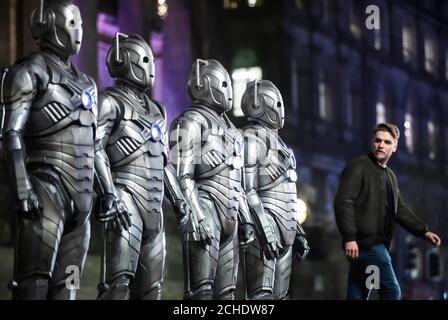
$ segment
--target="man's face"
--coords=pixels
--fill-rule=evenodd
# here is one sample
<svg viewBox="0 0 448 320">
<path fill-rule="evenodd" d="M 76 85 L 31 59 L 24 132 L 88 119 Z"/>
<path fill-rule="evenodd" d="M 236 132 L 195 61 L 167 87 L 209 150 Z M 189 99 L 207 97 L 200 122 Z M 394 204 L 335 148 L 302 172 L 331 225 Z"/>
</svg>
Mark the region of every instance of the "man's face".
<svg viewBox="0 0 448 320">
<path fill-rule="evenodd" d="M 373 153 L 378 162 L 385 165 L 393 153 L 397 150 L 397 140 L 393 138 L 393 137 L 389 132 L 385 131 L 377 131 L 373 138 Z"/>
</svg>

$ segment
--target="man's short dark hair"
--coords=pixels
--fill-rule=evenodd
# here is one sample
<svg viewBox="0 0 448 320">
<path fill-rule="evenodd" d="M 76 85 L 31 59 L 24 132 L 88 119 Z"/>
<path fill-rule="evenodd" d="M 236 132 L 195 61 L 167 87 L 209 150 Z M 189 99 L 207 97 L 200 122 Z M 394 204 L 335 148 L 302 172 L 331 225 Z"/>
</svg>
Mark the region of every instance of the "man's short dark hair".
<svg viewBox="0 0 448 320">
<path fill-rule="evenodd" d="M 378 131 L 384 131 L 390 133 L 394 139 L 398 140 L 400 136 L 400 132 L 399 128 L 395 125 L 390 123 L 381 123 L 377 124 L 373 131 L 374 136 Z"/>
</svg>

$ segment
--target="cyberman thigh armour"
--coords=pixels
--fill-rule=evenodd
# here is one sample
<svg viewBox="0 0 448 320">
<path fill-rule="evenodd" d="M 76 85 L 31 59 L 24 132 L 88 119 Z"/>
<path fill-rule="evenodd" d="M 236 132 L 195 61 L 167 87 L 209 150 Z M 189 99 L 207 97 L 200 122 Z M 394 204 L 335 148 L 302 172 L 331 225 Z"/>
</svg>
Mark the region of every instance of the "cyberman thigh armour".
<svg viewBox="0 0 448 320">
<path fill-rule="evenodd" d="M 18 299 L 74 298 L 74 291 L 65 290 L 66 266 L 75 265 L 82 271 L 87 252 L 90 234 L 89 215 L 92 203 L 94 148 L 94 134 L 96 126 L 96 85 L 91 79 L 63 61 L 52 52 L 43 51 L 31 55 L 11 68 L 6 77 L 4 94 L 6 115 L 5 122 L 5 155 L 7 162 L 11 167 L 12 183 L 19 200 L 23 201 L 27 196 L 27 190 L 34 190 L 43 209 L 42 219 L 36 220 L 20 219 L 15 261 L 15 279 L 18 283 L 18 287 L 14 288 L 14 297 Z M 24 159 L 24 149 L 26 148 L 26 168 L 19 165 Z M 47 297 L 48 279 L 52 279 Z M 23 116 L 28 113 L 28 118 Z"/>
<path fill-rule="evenodd" d="M 100 292 L 100 299 L 161 299 L 161 287 L 165 257 L 165 238 L 163 222 L 162 204 L 164 191 L 164 167 L 166 163 L 167 140 L 165 112 L 162 106 L 154 102 L 145 94 L 139 98 L 132 89 L 122 85 L 107 89 L 100 100 L 102 108 L 114 108 L 112 114 L 116 114 L 116 119 L 108 126 L 113 126 L 105 147 L 109 160 L 113 182 L 117 190 L 117 196 L 123 201 L 131 215 L 132 227 L 128 230 L 117 230 L 109 225 L 107 230 L 106 261 L 103 277 L 109 287 L 109 292 Z M 131 280 L 131 289 L 128 293 L 129 282 L 118 280 L 123 277 Z M 104 106 L 109 103 L 109 107 Z"/>
</svg>

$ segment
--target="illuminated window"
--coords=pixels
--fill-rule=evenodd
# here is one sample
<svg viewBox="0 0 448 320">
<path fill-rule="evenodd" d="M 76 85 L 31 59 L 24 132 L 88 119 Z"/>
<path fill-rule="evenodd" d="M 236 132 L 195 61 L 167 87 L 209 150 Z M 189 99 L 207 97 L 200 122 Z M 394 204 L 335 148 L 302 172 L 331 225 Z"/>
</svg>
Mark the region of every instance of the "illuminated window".
<svg viewBox="0 0 448 320">
<path fill-rule="evenodd" d="M 349 2 L 349 8 L 350 26 L 350 30 L 351 34 L 357 39 L 360 39 L 361 35 L 361 26 L 360 15 L 357 13 L 354 2 L 353 0 Z"/>
<path fill-rule="evenodd" d="M 374 46 L 375 50 L 381 50 L 382 46 L 382 38 L 381 29 L 375 29 L 373 30 L 374 36 Z"/>
<path fill-rule="evenodd" d="M 386 107 L 384 103 L 382 102 L 377 102 L 376 107 L 376 118 L 377 124 L 380 123 L 385 123 L 386 121 Z"/>
<path fill-rule="evenodd" d="M 424 45 L 425 65 L 425 71 L 429 72 L 430 73 L 436 73 L 437 69 L 437 57 L 436 50 L 437 52 L 435 39 L 431 37 L 426 37 L 424 41 Z"/>
<path fill-rule="evenodd" d="M 247 3 L 249 7 L 254 8 L 252 7 L 262 6 L 263 4 L 263 0 L 247 0 Z"/>
<path fill-rule="evenodd" d="M 235 0 L 223 0 L 223 5 L 224 9 L 229 10 L 233 9 L 237 9 L 238 7 L 238 2 Z"/>
<path fill-rule="evenodd" d="M 408 152 L 410 153 L 414 153 L 414 146 L 413 127 L 413 118 L 411 114 L 406 112 L 405 117 L 404 128 L 405 128 L 404 132 L 405 138 L 405 144 Z"/>
<path fill-rule="evenodd" d="M 436 140 L 436 128 L 433 121 L 429 120 L 427 124 L 428 136 L 428 157 L 432 160 L 436 159 L 436 147 L 437 149 Z"/>
<path fill-rule="evenodd" d="M 157 3 L 157 13 L 159 17 L 163 20 L 165 19 L 168 14 L 168 5 L 166 2 L 166 0 L 158 0 Z"/>
<path fill-rule="evenodd" d="M 233 91 L 234 95 L 233 99 L 233 112 L 234 116 L 239 117 L 244 116 L 241 107 L 241 99 L 245 91 L 247 82 L 254 80 L 258 80 L 262 79 L 262 69 L 257 66 L 249 68 L 240 68 L 234 69 L 232 73 L 233 85 Z"/>
<path fill-rule="evenodd" d="M 415 43 L 414 34 L 412 28 L 408 26 L 405 26 L 402 31 L 402 49 L 403 59 L 405 63 L 409 63 L 413 62 L 415 54 Z"/>
<path fill-rule="evenodd" d="M 306 9 L 307 5 L 306 0 L 295 0 L 295 4 L 296 6 L 299 10 L 303 10 Z"/>
<path fill-rule="evenodd" d="M 332 121 L 333 117 L 332 110 L 332 89 L 330 84 L 325 78 L 324 73 L 321 69 L 319 72 L 319 82 L 318 86 L 319 100 L 319 115 L 321 119 L 328 121 Z"/>
</svg>

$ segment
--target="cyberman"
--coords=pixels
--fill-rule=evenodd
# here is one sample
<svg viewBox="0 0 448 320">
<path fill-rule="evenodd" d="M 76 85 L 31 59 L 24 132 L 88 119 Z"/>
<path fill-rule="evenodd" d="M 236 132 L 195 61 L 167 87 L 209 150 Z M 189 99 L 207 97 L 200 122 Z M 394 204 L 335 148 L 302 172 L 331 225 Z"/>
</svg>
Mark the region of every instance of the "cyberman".
<svg viewBox="0 0 448 320">
<path fill-rule="evenodd" d="M 194 104 L 173 122 L 170 142 L 172 151 L 171 158 L 173 166 L 171 172 L 166 175 L 177 178 L 171 186 L 178 184 L 180 194 L 174 193 L 175 207 L 182 208 L 179 218 L 183 235 L 183 253 L 185 286 L 184 295 L 185 299 L 233 299 L 237 277 L 239 244 L 244 245 L 254 240 L 254 230 L 242 187 L 243 145 L 242 135 L 224 114 L 232 108 L 232 86 L 230 77 L 222 65 L 216 60 L 198 60 L 193 65 L 187 84 L 189 94 Z"/>
<path fill-rule="evenodd" d="M 263 243 L 259 238 L 248 247 L 245 255 L 247 294 L 249 299 L 287 299 L 293 258 L 300 260 L 305 258 L 309 250 L 304 231 L 297 218 L 296 161 L 293 151 L 279 138 L 278 131 L 284 124 L 284 107 L 281 94 L 271 81 L 262 80 L 249 82 L 242 98 L 242 109 L 249 122 L 248 126 L 244 128 L 245 155 L 244 178 L 248 204 L 251 212 L 254 216 L 267 215 L 268 219 L 274 227 L 276 236 L 275 242 L 270 242 L 271 247 L 275 243 L 271 250 L 275 258 L 270 255 L 263 254 L 267 242 Z"/>
<path fill-rule="evenodd" d="M 115 43 L 108 52 L 107 65 L 110 75 L 116 79 L 116 86 L 107 89 L 99 95 L 98 133 L 96 147 L 95 168 L 100 187 L 100 217 L 110 221 L 106 225 L 103 259 L 102 282 L 99 286 L 99 299 L 160 299 L 165 259 L 165 238 L 162 209 L 164 190 L 164 170 L 167 160 L 168 139 L 166 131 L 166 114 L 163 106 L 151 99 L 149 90 L 153 87 L 155 69 L 152 52 L 148 44 L 138 35 L 116 33 Z"/>
<path fill-rule="evenodd" d="M 33 12 L 31 28 L 33 37 L 38 40 L 39 50 L 16 63 L 6 74 L 2 94 L 5 103 L 4 134 L 4 159 L 9 171 L 10 181 L 18 203 L 17 230 L 14 263 L 14 280 L 10 284 L 14 299 L 75 299 L 77 280 L 71 281 L 68 276 L 78 277 L 84 265 L 90 238 L 90 228 L 89 217 L 92 204 L 94 173 L 94 145 L 96 125 L 96 112 L 97 90 L 93 80 L 76 69 L 69 59 L 80 50 L 82 38 L 82 21 L 79 9 L 70 1 L 40 1 L 38 9 Z"/>
</svg>

